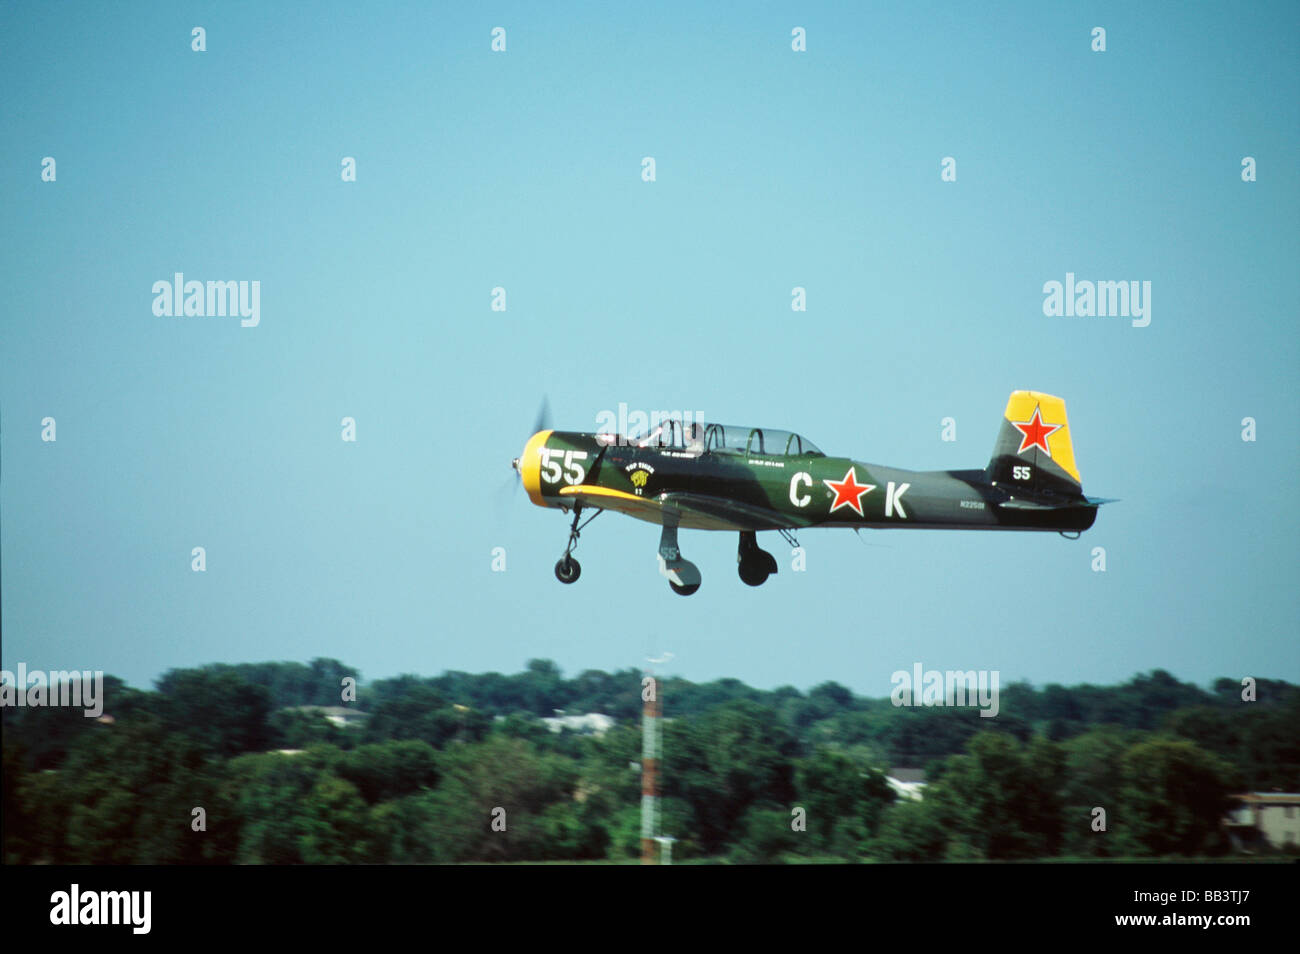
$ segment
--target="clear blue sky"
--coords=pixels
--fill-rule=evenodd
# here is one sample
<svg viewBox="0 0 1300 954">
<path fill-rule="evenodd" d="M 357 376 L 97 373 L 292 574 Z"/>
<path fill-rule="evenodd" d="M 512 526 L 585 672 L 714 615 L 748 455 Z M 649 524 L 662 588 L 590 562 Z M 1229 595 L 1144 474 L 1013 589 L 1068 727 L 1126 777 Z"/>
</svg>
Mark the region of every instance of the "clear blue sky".
<svg viewBox="0 0 1300 954">
<path fill-rule="evenodd" d="M 448 669 L 518 671 L 530 657 L 553 657 L 567 673 L 641 665 L 647 653 L 674 652 L 668 671 L 699 681 L 729 675 L 761 687 L 837 680 L 868 696 L 887 696 L 895 669 L 1000 669 L 1003 680 L 1116 682 L 1157 666 L 1200 684 L 1220 675 L 1300 679 L 1297 472 L 1300 93 L 1297 4 L 983 5 L 628 5 L 232 4 L 7 4 L 0 13 L 4 206 L 0 376 L 3 667 L 101 669 L 145 686 L 165 669 L 206 663 L 339 657 L 371 678 Z M 984 466 L 1009 390 L 1041 389 L 1065 397 L 1086 492 L 1119 499 L 1078 542 L 1054 535 L 917 532 L 806 532 L 807 572 L 790 573 L 788 549 L 769 539 L 783 570 L 758 590 L 737 580 L 734 534 L 683 533 L 683 549 L 705 574 L 699 594 L 682 600 L 656 575 L 656 528 L 610 513 L 583 534 L 581 582 L 561 587 L 551 573 L 565 540 L 565 518 L 502 493 L 544 393 L 560 429 L 590 429 L 605 408 L 693 408 L 713 420 L 796 429 L 831 453 L 916 469 Z M 1080 278 L 1151 281 L 1152 323 L 1044 317 L 1042 285 L 1070 271 Z M 179 270 L 192 279 L 261 281 L 261 323 L 154 316 L 151 284 Z M 807 314 L 790 311 L 793 286 L 807 287 Z M 790 51 L 791 27 L 807 28 L 807 53 Z M 1108 572 L 1091 572 L 1091 547 L 1106 547 Z M 489 51 L 492 27 L 507 28 L 507 52 Z M 342 157 L 356 157 L 358 182 L 340 181 Z M 1241 181 L 1242 156 L 1257 158 L 1258 182 Z M 342 417 L 357 419 L 357 443 L 340 441 Z M 957 182 L 940 182 L 942 157 L 957 159 Z M 207 52 L 190 51 L 191 27 L 206 28 Z M 206 547 L 207 572 L 190 572 L 193 546 Z M 507 312 L 489 309 L 493 286 L 507 288 Z M 943 417 L 957 418 L 958 441 L 939 440 Z M 507 548 L 507 572 L 491 572 L 492 547 Z M 1107 52 L 1090 50 L 1092 27 L 1107 28 Z M 57 159 L 57 182 L 40 181 L 42 157 Z M 657 182 L 641 181 L 641 157 L 657 159 Z M 57 443 L 40 440 L 43 417 L 57 419 Z M 1244 416 L 1257 418 L 1258 441 L 1240 440 Z"/>
</svg>

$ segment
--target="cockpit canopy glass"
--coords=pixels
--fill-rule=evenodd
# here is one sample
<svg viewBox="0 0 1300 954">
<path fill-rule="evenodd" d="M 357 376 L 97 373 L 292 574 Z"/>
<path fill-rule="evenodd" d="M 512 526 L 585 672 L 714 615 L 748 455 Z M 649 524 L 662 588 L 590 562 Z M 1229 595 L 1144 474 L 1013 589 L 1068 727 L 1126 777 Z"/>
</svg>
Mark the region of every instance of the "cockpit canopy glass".
<svg viewBox="0 0 1300 954">
<path fill-rule="evenodd" d="M 824 456 L 817 446 L 797 433 L 778 429 L 716 424 L 704 424 L 703 429 L 704 450 L 728 453 L 741 453 L 753 456 Z"/>
<path fill-rule="evenodd" d="M 650 429 L 649 435 L 632 439 L 634 445 L 681 449 L 699 453 L 712 452 L 761 456 L 826 456 L 812 442 L 796 433 L 778 429 L 696 422 L 684 423 L 671 418 Z"/>
</svg>

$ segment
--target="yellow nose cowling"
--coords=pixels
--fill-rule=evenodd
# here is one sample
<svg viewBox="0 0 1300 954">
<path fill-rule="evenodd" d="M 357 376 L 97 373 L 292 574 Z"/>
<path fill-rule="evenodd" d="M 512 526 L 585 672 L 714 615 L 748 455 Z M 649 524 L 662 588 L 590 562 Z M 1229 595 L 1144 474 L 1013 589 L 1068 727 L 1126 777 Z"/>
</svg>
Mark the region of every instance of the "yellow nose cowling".
<svg viewBox="0 0 1300 954">
<path fill-rule="evenodd" d="M 539 506 L 548 506 L 541 495 L 540 465 L 540 452 L 553 432 L 553 430 L 538 431 L 527 442 L 520 458 L 519 469 L 523 485 L 533 503 Z"/>
</svg>

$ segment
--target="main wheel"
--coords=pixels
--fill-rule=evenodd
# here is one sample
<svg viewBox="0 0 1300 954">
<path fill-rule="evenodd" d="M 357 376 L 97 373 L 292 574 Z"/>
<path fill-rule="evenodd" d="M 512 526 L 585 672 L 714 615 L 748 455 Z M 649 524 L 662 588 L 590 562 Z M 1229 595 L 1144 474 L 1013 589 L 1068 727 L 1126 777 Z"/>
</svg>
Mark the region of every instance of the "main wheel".
<svg viewBox="0 0 1300 954">
<path fill-rule="evenodd" d="M 555 564 L 555 576 L 561 583 L 570 584 L 574 582 L 579 578 L 581 571 L 581 567 L 578 561 L 572 557 L 567 555 Z"/>
<path fill-rule="evenodd" d="M 670 580 L 669 583 L 674 592 L 683 596 L 688 596 L 694 594 L 700 587 L 700 583 L 696 583 L 684 586 L 678 585 Z"/>
<path fill-rule="evenodd" d="M 738 572 L 741 579 L 745 584 L 754 587 L 761 585 L 769 578 L 770 572 L 756 561 L 743 561 L 738 564 Z"/>
</svg>

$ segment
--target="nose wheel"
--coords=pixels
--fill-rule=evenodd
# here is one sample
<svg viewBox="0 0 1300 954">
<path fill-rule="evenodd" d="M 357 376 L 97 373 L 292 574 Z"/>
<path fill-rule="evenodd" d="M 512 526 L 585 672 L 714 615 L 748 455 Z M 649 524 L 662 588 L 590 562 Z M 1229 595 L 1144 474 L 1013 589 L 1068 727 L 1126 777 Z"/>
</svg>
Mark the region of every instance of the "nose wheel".
<svg viewBox="0 0 1300 954">
<path fill-rule="evenodd" d="M 600 508 L 580 525 L 581 503 L 574 506 L 574 516 L 570 531 L 569 539 L 562 557 L 555 565 L 555 576 L 561 583 L 570 584 L 577 581 L 581 572 L 581 564 L 572 556 L 572 552 L 576 547 L 582 529 L 603 512 Z"/>
<path fill-rule="evenodd" d="M 581 571 L 580 563 L 570 555 L 567 554 L 555 564 L 555 576 L 561 583 L 571 584 L 579 578 Z"/>
</svg>

